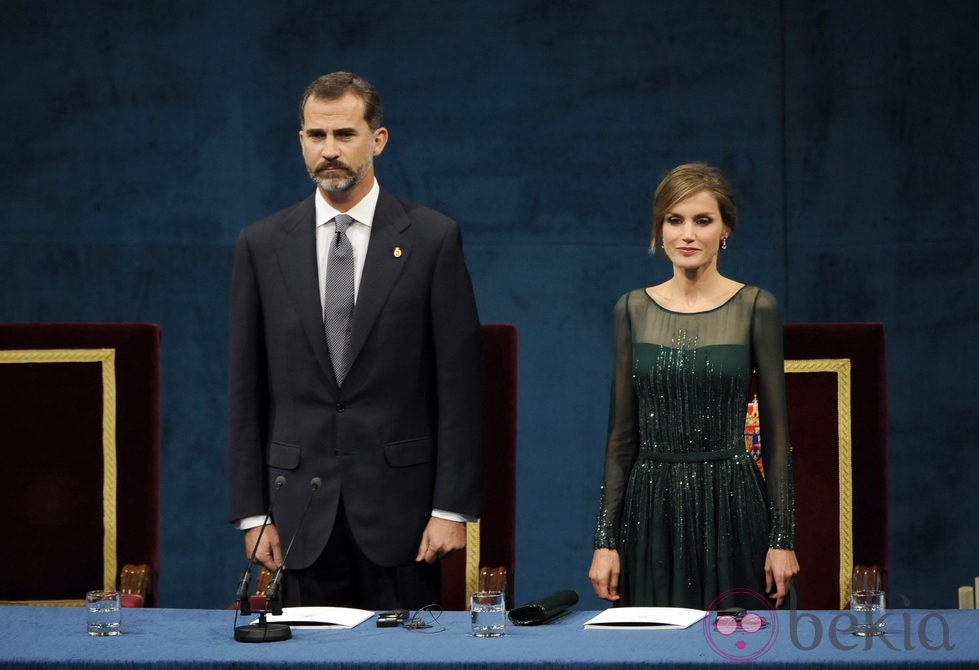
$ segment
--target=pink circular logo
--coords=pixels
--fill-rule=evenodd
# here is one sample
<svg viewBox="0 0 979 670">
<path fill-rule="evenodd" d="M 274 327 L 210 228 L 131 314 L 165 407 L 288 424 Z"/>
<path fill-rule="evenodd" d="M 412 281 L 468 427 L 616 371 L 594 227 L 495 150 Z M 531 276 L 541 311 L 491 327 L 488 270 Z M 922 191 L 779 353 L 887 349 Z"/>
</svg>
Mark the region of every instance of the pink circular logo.
<svg viewBox="0 0 979 670">
<path fill-rule="evenodd" d="M 775 611 L 768 599 L 759 593 L 746 589 L 736 589 L 721 594 L 709 605 L 707 614 L 702 623 L 703 631 L 708 644 L 719 655 L 731 661 L 749 661 L 759 658 L 773 646 L 778 632 L 778 622 Z M 719 602 L 736 595 L 739 601 L 751 605 L 746 608 L 716 609 Z"/>
</svg>

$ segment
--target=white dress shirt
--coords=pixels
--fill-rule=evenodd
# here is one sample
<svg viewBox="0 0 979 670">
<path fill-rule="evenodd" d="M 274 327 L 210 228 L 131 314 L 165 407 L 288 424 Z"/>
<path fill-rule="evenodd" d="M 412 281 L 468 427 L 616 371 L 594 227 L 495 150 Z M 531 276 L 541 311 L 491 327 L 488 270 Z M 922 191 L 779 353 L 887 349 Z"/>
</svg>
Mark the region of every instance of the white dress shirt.
<svg viewBox="0 0 979 670">
<path fill-rule="evenodd" d="M 379 185 L 375 178 L 372 188 L 365 197 L 346 212 L 341 212 L 328 203 L 320 190 L 316 189 L 315 199 L 317 260 L 321 310 L 325 307 L 325 286 L 330 243 L 335 240 L 336 228 L 333 220 L 336 215 L 343 213 L 350 216 L 355 220 L 347 227 L 346 234 L 352 246 L 354 259 L 354 304 L 356 304 L 370 238 L 371 228 L 379 195 Z"/>
</svg>

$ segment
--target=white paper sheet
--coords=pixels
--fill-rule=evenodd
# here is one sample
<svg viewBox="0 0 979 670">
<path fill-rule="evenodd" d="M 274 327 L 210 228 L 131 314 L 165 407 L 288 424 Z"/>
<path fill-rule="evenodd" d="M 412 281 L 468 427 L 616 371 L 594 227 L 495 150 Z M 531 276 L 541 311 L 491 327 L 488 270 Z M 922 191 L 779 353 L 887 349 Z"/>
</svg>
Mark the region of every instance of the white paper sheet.
<svg viewBox="0 0 979 670">
<path fill-rule="evenodd" d="M 607 609 L 585 622 L 584 628 L 589 629 L 674 630 L 687 628 L 705 617 L 708 612 L 694 609 L 665 607 L 621 607 Z"/>
<path fill-rule="evenodd" d="M 372 611 L 353 608 L 333 607 L 324 606 L 322 607 L 296 607 L 284 608 L 281 615 L 268 614 L 265 619 L 269 623 L 283 623 L 295 628 L 340 629 L 352 629 L 376 614 Z"/>
</svg>

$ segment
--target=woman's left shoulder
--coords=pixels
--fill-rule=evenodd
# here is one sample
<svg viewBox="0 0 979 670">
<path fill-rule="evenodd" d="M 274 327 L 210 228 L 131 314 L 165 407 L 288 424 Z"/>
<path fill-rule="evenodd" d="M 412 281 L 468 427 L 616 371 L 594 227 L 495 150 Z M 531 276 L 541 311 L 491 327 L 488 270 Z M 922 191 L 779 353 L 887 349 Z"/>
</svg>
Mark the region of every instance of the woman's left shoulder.
<svg viewBox="0 0 979 670">
<path fill-rule="evenodd" d="M 742 298 L 742 304 L 745 308 L 750 310 L 755 317 L 765 317 L 770 316 L 777 319 L 781 319 L 781 311 L 777 300 L 771 292 L 763 288 L 752 285 L 745 285 L 740 294 Z"/>
<path fill-rule="evenodd" d="M 761 304 L 777 306 L 777 301 L 774 295 L 768 290 L 758 286 L 749 284 L 745 284 L 740 292 L 743 297 L 756 304 L 763 305 Z"/>
</svg>

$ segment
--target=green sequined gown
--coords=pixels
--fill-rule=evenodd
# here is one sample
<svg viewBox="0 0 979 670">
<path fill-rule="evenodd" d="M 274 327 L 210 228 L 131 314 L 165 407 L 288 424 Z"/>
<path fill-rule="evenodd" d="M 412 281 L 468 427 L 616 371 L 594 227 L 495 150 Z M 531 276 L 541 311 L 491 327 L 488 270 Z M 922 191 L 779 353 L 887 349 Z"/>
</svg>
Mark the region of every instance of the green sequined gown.
<svg viewBox="0 0 979 670">
<path fill-rule="evenodd" d="M 747 589 L 764 594 L 764 563 L 768 547 L 793 549 L 794 518 L 790 449 L 785 407 L 782 326 L 777 304 L 770 292 L 746 285 L 723 305 L 702 313 L 675 313 L 656 304 L 642 288 L 624 294 L 615 307 L 615 352 L 607 447 L 595 547 L 617 549 L 621 559 L 620 606 L 670 606 L 706 609 L 722 593 Z M 762 456 L 767 478 L 763 478 L 745 448 L 744 427 L 753 369 L 757 374 Z M 714 605 L 731 606 L 746 601 L 730 598 Z"/>
</svg>

